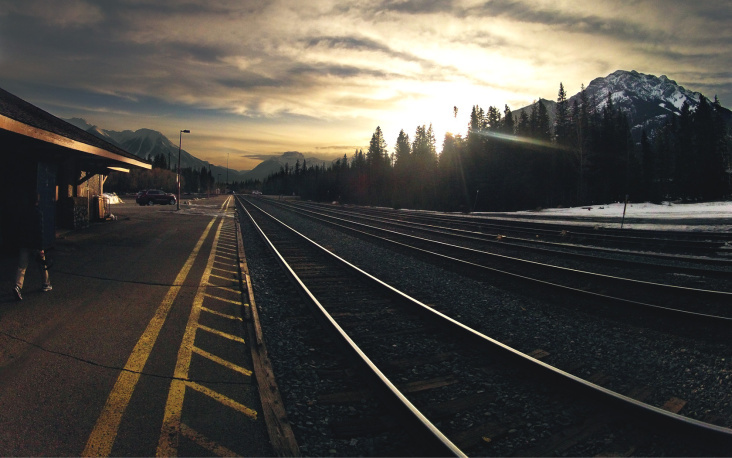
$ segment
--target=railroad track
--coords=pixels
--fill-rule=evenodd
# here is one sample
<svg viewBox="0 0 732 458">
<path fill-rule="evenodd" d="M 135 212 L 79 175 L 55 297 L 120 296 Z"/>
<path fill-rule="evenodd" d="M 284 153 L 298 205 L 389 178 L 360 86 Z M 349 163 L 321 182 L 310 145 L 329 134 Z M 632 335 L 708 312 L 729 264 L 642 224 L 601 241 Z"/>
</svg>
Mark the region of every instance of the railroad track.
<svg viewBox="0 0 732 458">
<path fill-rule="evenodd" d="M 354 354 L 368 355 L 368 361 L 381 370 L 382 376 L 370 376 L 370 380 L 387 379 L 386 384 L 402 389 L 379 397 L 390 406 L 403 397 L 420 412 L 416 426 L 411 427 L 414 451 L 426 450 L 436 454 L 504 455 L 509 454 L 545 455 L 563 453 L 584 455 L 590 453 L 677 454 L 692 451 L 696 454 L 705 447 L 729 446 L 732 440 L 732 430 L 684 418 L 616 394 L 553 368 L 476 332 L 364 274 L 346 267 L 332 255 L 312 245 L 247 203 L 243 203 L 259 226 L 280 252 L 282 265 L 288 265 L 302 288 L 302 295 L 314 303 L 325 326 L 338 327 L 337 334 Z M 410 409 L 396 408 L 402 423 Z"/>
<path fill-rule="evenodd" d="M 530 231 L 523 237 L 513 237 L 498 229 L 489 230 L 478 220 L 456 216 L 423 216 L 409 212 L 400 212 L 359 208 L 337 207 L 330 205 L 290 202 L 290 206 L 338 216 L 349 216 L 375 222 L 381 221 L 392 225 L 413 228 L 421 228 L 426 231 L 451 234 L 483 241 L 497 247 L 507 247 L 555 256 L 594 260 L 619 264 L 641 264 L 650 269 L 669 269 L 669 265 L 659 264 L 659 261 L 671 262 L 677 271 L 693 275 L 722 276 L 729 278 L 732 273 L 732 235 L 723 233 L 703 232 L 682 233 L 665 231 L 648 231 L 654 239 L 659 240 L 665 232 L 671 234 L 664 240 L 664 245 L 673 245 L 688 236 L 702 244 L 701 253 L 694 252 L 690 254 L 668 253 L 611 248 L 594 244 L 574 244 L 571 237 L 578 231 L 588 232 L 586 229 L 555 225 Z M 614 230 L 616 238 L 622 238 L 626 233 Z M 631 256 L 635 259 L 629 262 L 619 256 Z M 642 263 L 639 259 L 646 259 Z"/>
<path fill-rule="evenodd" d="M 426 212 L 408 212 L 377 208 L 340 206 L 341 211 L 354 211 L 358 213 L 441 225 L 448 226 L 524 240 L 555 241 L 565 243 L 569 241 L 579 244 L 620 248 L 641 248 L 646 251 L 652 250 L 665 251 L 672 253 L 703 253 L 709 255 L 717 254 L 732 243 L 732 234 L 706 231 L 684 231 L 621 229 L 603 227 L 598 225 L 592 227 L 557 223 L 518 221 L 475 215 L 468 217 Z M 333 209 L 333 205 L 311 203 L 307 205 Z"/>
<path fill-rule="evenodd" d="M 491 278 L 499 278 L 541 291 L 550 291 L 591 301 L 592 306 L 599 305 L 624 313 L 630 311 L 654 319 L 660 317 L 687 325 L 691 323 L 700 326 L 693 328 L 686 326 L 677 328 L 684 332 L 699 332 L 700 328 L 708 332 L 709 337 L 726 339 L 732 325 L 732 292 L 679 286 L 602 274 L 516 258 L 468 247 L 426 238 L 324 214 L 306 216 L 348 232 L 387 244 L 394 248 L 441 265 L 448 265 L 462 273 L 483 279 L 490 274 Z"/>
</svg>

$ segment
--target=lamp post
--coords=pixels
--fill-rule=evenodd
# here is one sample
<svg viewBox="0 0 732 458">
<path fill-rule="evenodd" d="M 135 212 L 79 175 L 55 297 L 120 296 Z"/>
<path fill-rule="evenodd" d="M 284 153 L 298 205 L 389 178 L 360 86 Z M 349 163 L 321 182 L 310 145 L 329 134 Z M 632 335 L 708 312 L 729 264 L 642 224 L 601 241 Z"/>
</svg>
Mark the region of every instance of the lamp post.
<svg viewBox="0 0 732 458">
<path fill-rule="evenodd" d="M 181 152 L 182 137 L 182 133 L 190 133 L 190 130 L 186 129 L 180 131 L 179 142 L 178 162 L 177 169 L 177 210 L 181 209 L 180 208 L 181 188 L 180 172 Z"/>
<path fill-rule="evenodd" d="M 217 194 L 219 193 L 220 181 L 221 173 L 217 173 Z"/>
</svg>

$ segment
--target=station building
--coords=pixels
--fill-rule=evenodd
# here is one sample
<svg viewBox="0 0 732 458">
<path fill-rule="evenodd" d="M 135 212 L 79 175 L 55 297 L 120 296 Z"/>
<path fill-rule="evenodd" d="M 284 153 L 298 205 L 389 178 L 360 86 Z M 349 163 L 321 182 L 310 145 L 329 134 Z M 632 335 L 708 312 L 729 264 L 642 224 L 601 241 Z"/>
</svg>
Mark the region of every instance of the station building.
<svg viewBox="0 0 732 458">
<path fill-rule="evenodd" d="M 44 223 L 44 246 L 53 247 L 57 228 L 77 229 L 88 225 L 90 221 L 99 215 L 104 182 L 110 173 L 128 173 L 132 168 L 151 169 L 153 164 L 68 123 L 0 88 L 0 255 L 14 249 L 17 244 L 17 216 L 22 205 L 28 205 L 29 197 L 38 195 Z"/>
</svg>

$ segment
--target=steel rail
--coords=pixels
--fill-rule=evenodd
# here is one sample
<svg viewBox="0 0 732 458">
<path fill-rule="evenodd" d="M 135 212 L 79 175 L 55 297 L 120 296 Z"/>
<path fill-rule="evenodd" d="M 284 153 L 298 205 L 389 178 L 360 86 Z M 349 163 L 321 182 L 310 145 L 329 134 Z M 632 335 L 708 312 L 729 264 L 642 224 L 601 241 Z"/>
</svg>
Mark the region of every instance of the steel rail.
<svg viewBox="0 0 732 458">
<path fill-rule="evenodd" d="M 600 247 L 552 242 L 530 239 L 523 239 L 507 236 L 497 240 L 497 235 L 456 228 L 438 226 L 406 220 L 369 216 L 362 214 L 321 208 L 319 211 L 337 215 L 347 215 L 361 219 L 374 220 L 395 226 L 407 228 L 418 227 L 425 232 L 448 235 L 467 240 L 472 240 L 497 246 L 513 248 L 519 250 L 586 260 L 595 260 L 625 265 L 643 266 L 657 270 L 671 270 L 696 275 L 730 277 L 732 271 L 709 269 L 701 267 L 685 266 L 677 267 L 649 262 L 596 256 L 591 254 L 566 251 L 548 248 L 547 246 L 558 247 L 583 251 L 596 251 L 642 257 L 651 257 L 690 263 L 719 265 L 732 268 L 732 259 L 705 258 L 669 254 L 641 252 L 625 250 L 616 250 Z M 302 211 L 320 214 L 319 212 L 302 205 L 290 205 Z M 512 243 L 511 240 L 519 240 L 528 244 Z"/>
<path fill-rule="evenodd" d="M 571 225 L 572 231 L 575 235 L 594 238 L 611 237 L 645 240 L 657 240 L 661 242 L 677 242 L 682 243 L 689 240 L 693 245 L 699 242 L 708 244 L 721 243 L 732 241 L 732 234 L 708 231 L 685 232 L 672 230 L 663 231 L 648 229 L 623 229 L 602 227 L 598 228 L 579 225 Z M 434 212 L 405 212 L 381 208 L 365 207 L 359 207 L 359 211 L 364 211 L 377 214 L 398 214 L 407 218 L 446 221 L 469 225 L 476 224 L 486 227 L 512 229 L 524 231 L 544 231 L 551 235 L 555 235 L 567 226 L 552 222 L 518 221 L 509 218 L 498 218 L 481 215 L 472 215 L 468 217 L 452 214 L 441 214 Z M 321 204 L 317 206 L 325 207 L 329 206 Z"/>
<path fill-rule="evenodd" d="M 393 398 L 397 399 L 406 410 L 428 436 L 433 439 L 439 455 L 448 454 L 452 456 L 465 457 L 466 455 L 456 446 L 409 401 L 406 397 L 384 374 L 358 346 L 328 312 L 297 275 L 254 219 L 250 212 L 240 202 L 240 206 L 250 219 L 265 242 L 277 259 L 278 263 L 284 268 L 288 275 L 298 286 L 300 290 L 341 339 L 380 382 L 383 387 L 390 393 Z M 279 223 L 308 242 L 333 256 L 345 265 L 354 269 L 359 269 L 344 260 L 335 256 L 327 250 L 306 237 L 255 206 L 266 215 Z"/>
<path fill-rule="evenodd" d="M 710 232 L 649 231 L 628 229 L 618 230 L 604 228 L 587 230 L 583 226 L 573 225 L 569 231 L 566 226 L 550 223 L 522 222 L 488 218 L 480 216 L 473 216 L 467 217 L 434 215 L 424 212 L 412 212 L 408 214 L 399 212 L 400 216 L 416 219 L 446 221 L 457 224 L 466 225 L 478 225 L 484 228 L 525 233 L 535 236 L 538 232 L 550 237 L 557 237 L 562 230 L 566 230 L 568 236 L 574 236 L 592 240 L 598 240 L 608 242 L 621 242 L 625 240 L 629 245 L 653 244 L 663 246 L 671 244 L 676 247 L 685 247 L 690 249 L 717 250 L 726 242 L 732 240 L 728 235 Z M 376 214 L 395 214 L 394 211 L 382 209 L 367 208 L 358 210 Z M 662 234 L 665 238 L 659 238 Z"/>
<path fill-rule="evenodd" d="M 732 299 L 732 292 L 708 290 L 637 280 L 590 272 L 526 260 L 468 248 L 414 236 L 336 217 L 330 216 L 328 218 L 356 226 L 394 235 L 412 240 L 477 254 L 546 269 L 553 269 L 567 273 L 643 287 L 650 287 L 677 293 L 704 295 L 717 299 L 724 299 L 729 303 Z M 431 256 L 457 263 L 461 265 L 478 268 L 513 278 L 528 281 L 574 293 L 588 295 L 594 298 L 614 301 L 628 305 L 637 306 L 666 313 L 680 317 L 685 317 L 718 323 L 722 323 L 725 327 L 732 326 L 732 317 L 721 316 L 662 306 L 598 293 L 555 283 L 483 265 L 402 243 L 363 231 L 358 231 L 358 233 L 371 237 Z M 357 229 L 337 223 L 318 218 L 314 219 L 353 231 Z"/>
<path fill-rule="evenodd" d="M 579 390 L 613 406 L 631 415 L 644 418 L 652 422 L 655 427 L 672 429 L 698 440 L 710 440 L 728 451 L 732 445 L 732 429 L 704 422 L 667 411 L 613 391 L 556 368 L 521 352 L 486 335 L 428 306 L 371 275 L 328 250 L 251 202 L 246 201 L 251 205 L 303 239 L 330 257 L 401 297 L 451 328 L 457 329 L 490 346 L 502 355 L 559 383 L 570 385 L 573 390 Z"/>
<path fill-rule="evenodd" d="M 579 250 L 589 250 L 606 251 L 612 253 L 635 253 L 639 256 L 652 257 L 676 260 L 683 255 L 665 252 L 647 252 L 637 251 L 625 248 L 612 248 L 601 246 L 575 243 L 571 244 L 543 239 L 536 239 L 536 231 L 542 231 L 548 238 L 571 238 L 572 236 L 602 239 L 603 235 L 593 229 L 592 232 L 578 231 L 575 226 L 568 230 L 566 226 L 554 225 L 555 229 L 537 228 L 532 231 L 528 230 L 521 230 L 532 235 L 528 237 L 518 237 L 499 232 L 491 233 L 477 232 L 489 237 L 496 237 L 500 236 L 505 240 L 514 240 L 534 244 L 541 244 L 551 246 L 567 246 Z M 379 210 L 359 207 L 358 212 L 342 209 L 334 210 L 332 206 L 300 203 L 291 205 L 301 207 L 313 207 L 333 212 L 341 212 L 345 214 L 358 214 L 362 217 L 366 215 L 385 215 L 415 224 L 423 224 L 415 222 L 420 220 L 441 222 L 460 226 L 475 227 L 479 229 L 488 228 L 510 229 L 510 226 L 506 227 L 482 223 L 480 217 L 462 218 L 458 216 L 426 216 L 422 214 L 409 214 L 386 210 Z M 732 236 L 720 233 L 705 232 L 705 233 L 691 232 L 687 234 L 708 234 L 717 240 L 713 242 L 691 239 L 693 244 L 701 246 L 702 251 L 713 251 L 717 253 L 724 250 L 723 244 L 732 241 Z M 696 256 L 696 262 L 731 266 L 732 258 L 713 258 L 708 256 L 702 257 Z M 673 239 L 650 239 L 664 241 L 663 245 L 683 243 L 688 239 L 671 238 Z M 621 231 L 617 236 L 613 235 L 617 241 L 629 237 Z M 678 236 L 679 232 L 667 231 L 651 231 L 660 234 L 667 233 Z M 457 228 L 449 228 L 456 231 L 462 230 Z M 544 223 L 532 223 L 538 226 Z M 629 244 L 633 246 L 641 244 L 634 243 Z M 635 237 L 636 241 L 643 239 Z M 710 242 L 716 245 L 709 246 Z"/>
</svg>

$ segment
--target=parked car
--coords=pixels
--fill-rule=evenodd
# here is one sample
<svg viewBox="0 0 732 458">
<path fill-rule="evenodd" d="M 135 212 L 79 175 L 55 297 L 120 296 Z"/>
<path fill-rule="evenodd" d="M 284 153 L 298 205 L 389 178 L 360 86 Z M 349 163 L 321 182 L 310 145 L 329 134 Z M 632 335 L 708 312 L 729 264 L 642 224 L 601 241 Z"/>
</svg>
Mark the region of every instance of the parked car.
<svg viewBox="0 0 732 458">
<path fill-rule="evenodd" d="M 175 195 L 170 193 L 166 193 L 161 190 L 151 189 L 149 190 L 141 191 L 136 198 L 136 202 L 140 205 L 167 204 L 173 205 L 176 203 L 176 199 Z"/>
</svg>

